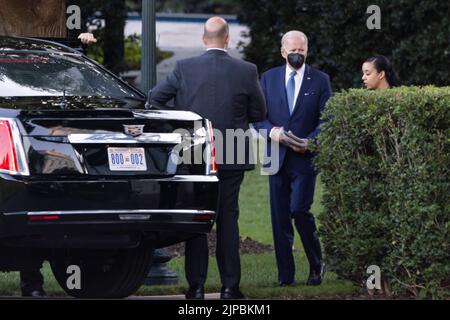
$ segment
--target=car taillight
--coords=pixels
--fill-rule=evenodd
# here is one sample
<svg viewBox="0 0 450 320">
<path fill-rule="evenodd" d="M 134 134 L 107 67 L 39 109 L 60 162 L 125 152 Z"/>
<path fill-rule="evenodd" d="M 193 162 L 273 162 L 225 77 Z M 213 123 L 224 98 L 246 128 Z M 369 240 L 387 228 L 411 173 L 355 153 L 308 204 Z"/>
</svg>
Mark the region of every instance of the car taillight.
<svg viewBox="0 0 450 320">
<path fill-rule="evenodd" d="M 38 215 L 36 216 L 31 216 L 29 217 L 29 221 L 34 222 L 41 222 L 52 221 L 56 221 L 60 220 L 60 216 L 58 215 Z"/>
<path fill-rule="evenodd" d="M 210 157 L 210 161 L 207 164 L 209 168 L 208 169 L 208 173 L 211 174 L 217 174 L 216 151 L 214 143 L 214 135 L 212 123 L 208 120 L 206 121 L 207 125 L 209 142 Z"/>
<path fill-rule="evenodd" d="M 10 122 L 7 120 L 0 120 L 0 170 L 5 171 L 12 174 L 19 174 L 19 168 L 17 154 L 13 138 L 13 134 Z"/>
<path fill-rule="evenodd" d="M 197 222 L 209 222 L 214 220 L 214 214 L 210 213 L 204 213 L 202 214 L 196 214 L 192 217 L 192 221 Z"/>
<path fill-rule="evenodd" d="M 29 176 L 29 170 L 21 135 L 19 129 L 20 123 L 14 119 L 0 118 L 0 172 L 15 175 Z"/>
</svg>

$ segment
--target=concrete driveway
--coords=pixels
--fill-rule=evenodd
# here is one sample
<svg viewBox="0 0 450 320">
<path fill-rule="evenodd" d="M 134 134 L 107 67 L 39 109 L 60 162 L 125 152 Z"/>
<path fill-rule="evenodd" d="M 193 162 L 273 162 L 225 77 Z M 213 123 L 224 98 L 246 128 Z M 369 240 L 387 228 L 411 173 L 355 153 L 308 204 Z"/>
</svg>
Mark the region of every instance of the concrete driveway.
<svg viewBox="0 0 450 320">
<path fill-rule="evenodd" d="M 174 53 L 172 57 L 161 62 L 157 67 L 157 82 L 165 79 L 168 73 L 172 71 L 175 65 L 176 61 L 187 58 L 199 55 L 203 53 L 205 49 L 202 41 L 203 27 L 203 23 L 195 22 L 174 22 L 156 21 L 156 42 L 158 47 L 165 51 L 170 51 Z M 248 27 L 232 23 L 230 26 L 230 45 L 229 54 L 234 57 L 238 58 L 242 58 L 242 54 L 238 48 L 239 43 L 248 43 L 248 39 L 243 37 L 243 33 L 248 31 Z M 140 36 L 142 25 L 141 21 L 128 20 L 125 29 L 125 36 L 136 34 Z"/>
</svg>

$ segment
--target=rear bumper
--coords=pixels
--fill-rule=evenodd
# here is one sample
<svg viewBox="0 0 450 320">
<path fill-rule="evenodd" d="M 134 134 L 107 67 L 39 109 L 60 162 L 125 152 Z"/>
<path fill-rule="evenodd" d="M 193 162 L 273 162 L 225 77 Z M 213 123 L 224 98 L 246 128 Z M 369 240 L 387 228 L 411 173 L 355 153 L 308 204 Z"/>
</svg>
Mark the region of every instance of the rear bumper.
<svg viewBox="0 0 450 320">
<path fill-rule="evenodd" d="M 108 242 L 112 244 L 122 236 L 126 235 L 131 247 L 133 241 L 149 240 L 158 247 L 184 241 L 197 234 L 209 232 L 214 224 L 218 190 L 218 181 L 216 177 L 192 176 L 152 179 L 101 181 L 41 181 L 19 180 L 2 176 L 0 180 L 1 199 L 0 220 L 0 243 L 11 245 L 43 247 L 89 247 L 101 243 L 106 246 Z"/>
</svg>

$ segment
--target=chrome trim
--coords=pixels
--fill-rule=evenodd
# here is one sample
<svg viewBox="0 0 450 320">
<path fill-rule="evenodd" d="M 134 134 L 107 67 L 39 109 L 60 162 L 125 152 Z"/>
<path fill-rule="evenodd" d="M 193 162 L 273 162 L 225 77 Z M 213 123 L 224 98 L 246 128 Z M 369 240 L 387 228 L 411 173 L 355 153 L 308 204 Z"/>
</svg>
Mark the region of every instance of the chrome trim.
<svg viewBox="0 0 450 320">
<path fill-rule="evenodd" d="M 177 182 L 184 183 L 182 182 L 191 183 L 217 183 L 220 181 L 216 175 L 207 176 L 203 175 L 176 175 L 164 178 L 151 178 L 151 177 L 144 179 L 137 179 L 138 181 L 161 182 Z M 100 182 L 97 180 L 89 180 L 85 181 L 75 180 L 66 180 L 62 181 L 58 180 L 58 182 L 65 183 L 85 183 Z M 130 181 L 130 176 L 124 176 L 122 180 L 118 179 L 105 180 L 104 183 L 113 183 L 126 181 Z M 4 172 L 7 173 L 9 172 Z"/>
<path fill-rule="evenodd" d="M 119 219 L 123 221 L 145 221 L 150 220 L 152 216 L 150 215 L 138 215 L 132 214 L 130 215 L 119 215 Z"/>
<path fill-rule="evenodd" d="M 145 125 L 123 125 L 125 134 L 129 136 L 136 137 L 142 136 L 144 132 Z"/>
<path fill-rule="evenodd" d="M 190 210 L 168 209 L 164 210 L 160 209 L 149 209 L 147 210 L 103 210 L 65 211 L 48 211 L 26 212 L 27 216 L 40 216 L 63 215 L 89 215 L 106 214 L 136 216 L 150 216 L 149 220 L 153 214 L 189 214 L 193 215 L 202 214 L 215 214 L 215 211 L 205 210 Z M 24 213 L 5 213 L 6 216 L 13 215 L 23 214 Z"/>
<path fill-rule="evenodd" d="M 133 115 L 137 118 L 151 119 L 156 120 L 170 120 L 191 121 L 201 121 L 202 117 L 195 113 L 190 111 L 168 110 L 137 110 L 133 111 Z"/>
<path fill-rule="evenodd" d="M 189 140 L 190 138 L 191 144 L 189 147 L 189 148 L 194 147 L 200 145 L 206 144 L 207 134 L 206 130 L 202 124 L 200 124 L 201 126 L 195 129 L 193 136 L 194 137 L 187 137 L 184 139 Z"/>
<path fill-rule="evenodd" d="M 152 179 L 152 181 L 165 182 L 195 182 L 214 183 L 219 182 L 219 180 L 217 176 L 213 175 L 208 176 L 198 175 L 176 175 L 176 176 L 165 178 L 156 179 Z"/>
<path fill-rule="evenodd" d="M 180 134 L 174 133 L 144 133 L 137 137 L 132 137 L 128 135 L 124 134 L 112 133 L 106 133 L 102 134 L 72 134 L 68 135 L 68 139 L 70 143 L 75 144 L 139 144 L 143 143 L 162 144 L 179 144 L 182 142 L 182 138 Z"/>
<path fill-rule="evenodd" d="M 206 139 L 207 133 L 207 129 L 206 131 L 205 127 L 201 126 L 202 127 L 197 128 L 194 133 L 194 136 L 197 137 Z M 207 119 L 206 121 L 208 121 Z"/>
</svg>

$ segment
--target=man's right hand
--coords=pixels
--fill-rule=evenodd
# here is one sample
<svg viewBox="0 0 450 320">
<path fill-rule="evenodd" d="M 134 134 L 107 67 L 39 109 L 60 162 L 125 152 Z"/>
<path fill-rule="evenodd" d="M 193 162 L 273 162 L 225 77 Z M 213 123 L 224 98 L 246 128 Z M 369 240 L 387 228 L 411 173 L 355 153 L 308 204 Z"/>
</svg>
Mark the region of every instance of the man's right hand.
<svg viewBox="0 0 450 320">
<path fill-rule="evenodd" d="M 286 137 L 282 134 L 283 128 L 281 127 L 274 127 L 270 132 L 270 138 L 274 141 L 280 144 L 282 144 L 290 148 L 295 152 L 297 153 L 304 154 L 307 150 L 308 139 L 302 139 L 300 140 L 304 140 L 305 144 L 306 144 L 304 148 L 302 148 L 291 145 L 286 141 L 285 141 L 283 137 Z"/>
<path fill-rule="evenodd" d="M 279 127 L 274 127 L 270 132 L 270 138 L 274 141 L 278 143 L 282 143 L 281 130 L 283 128 Z"/>
<path fill-rule="evenodd" d="M 78 40 L 79 38 L 81 42 L 86 45 L 89 45 L 97 43 L 97 40 L 92 33 L 83 33 L 79 35 Z"/>
</svg>

